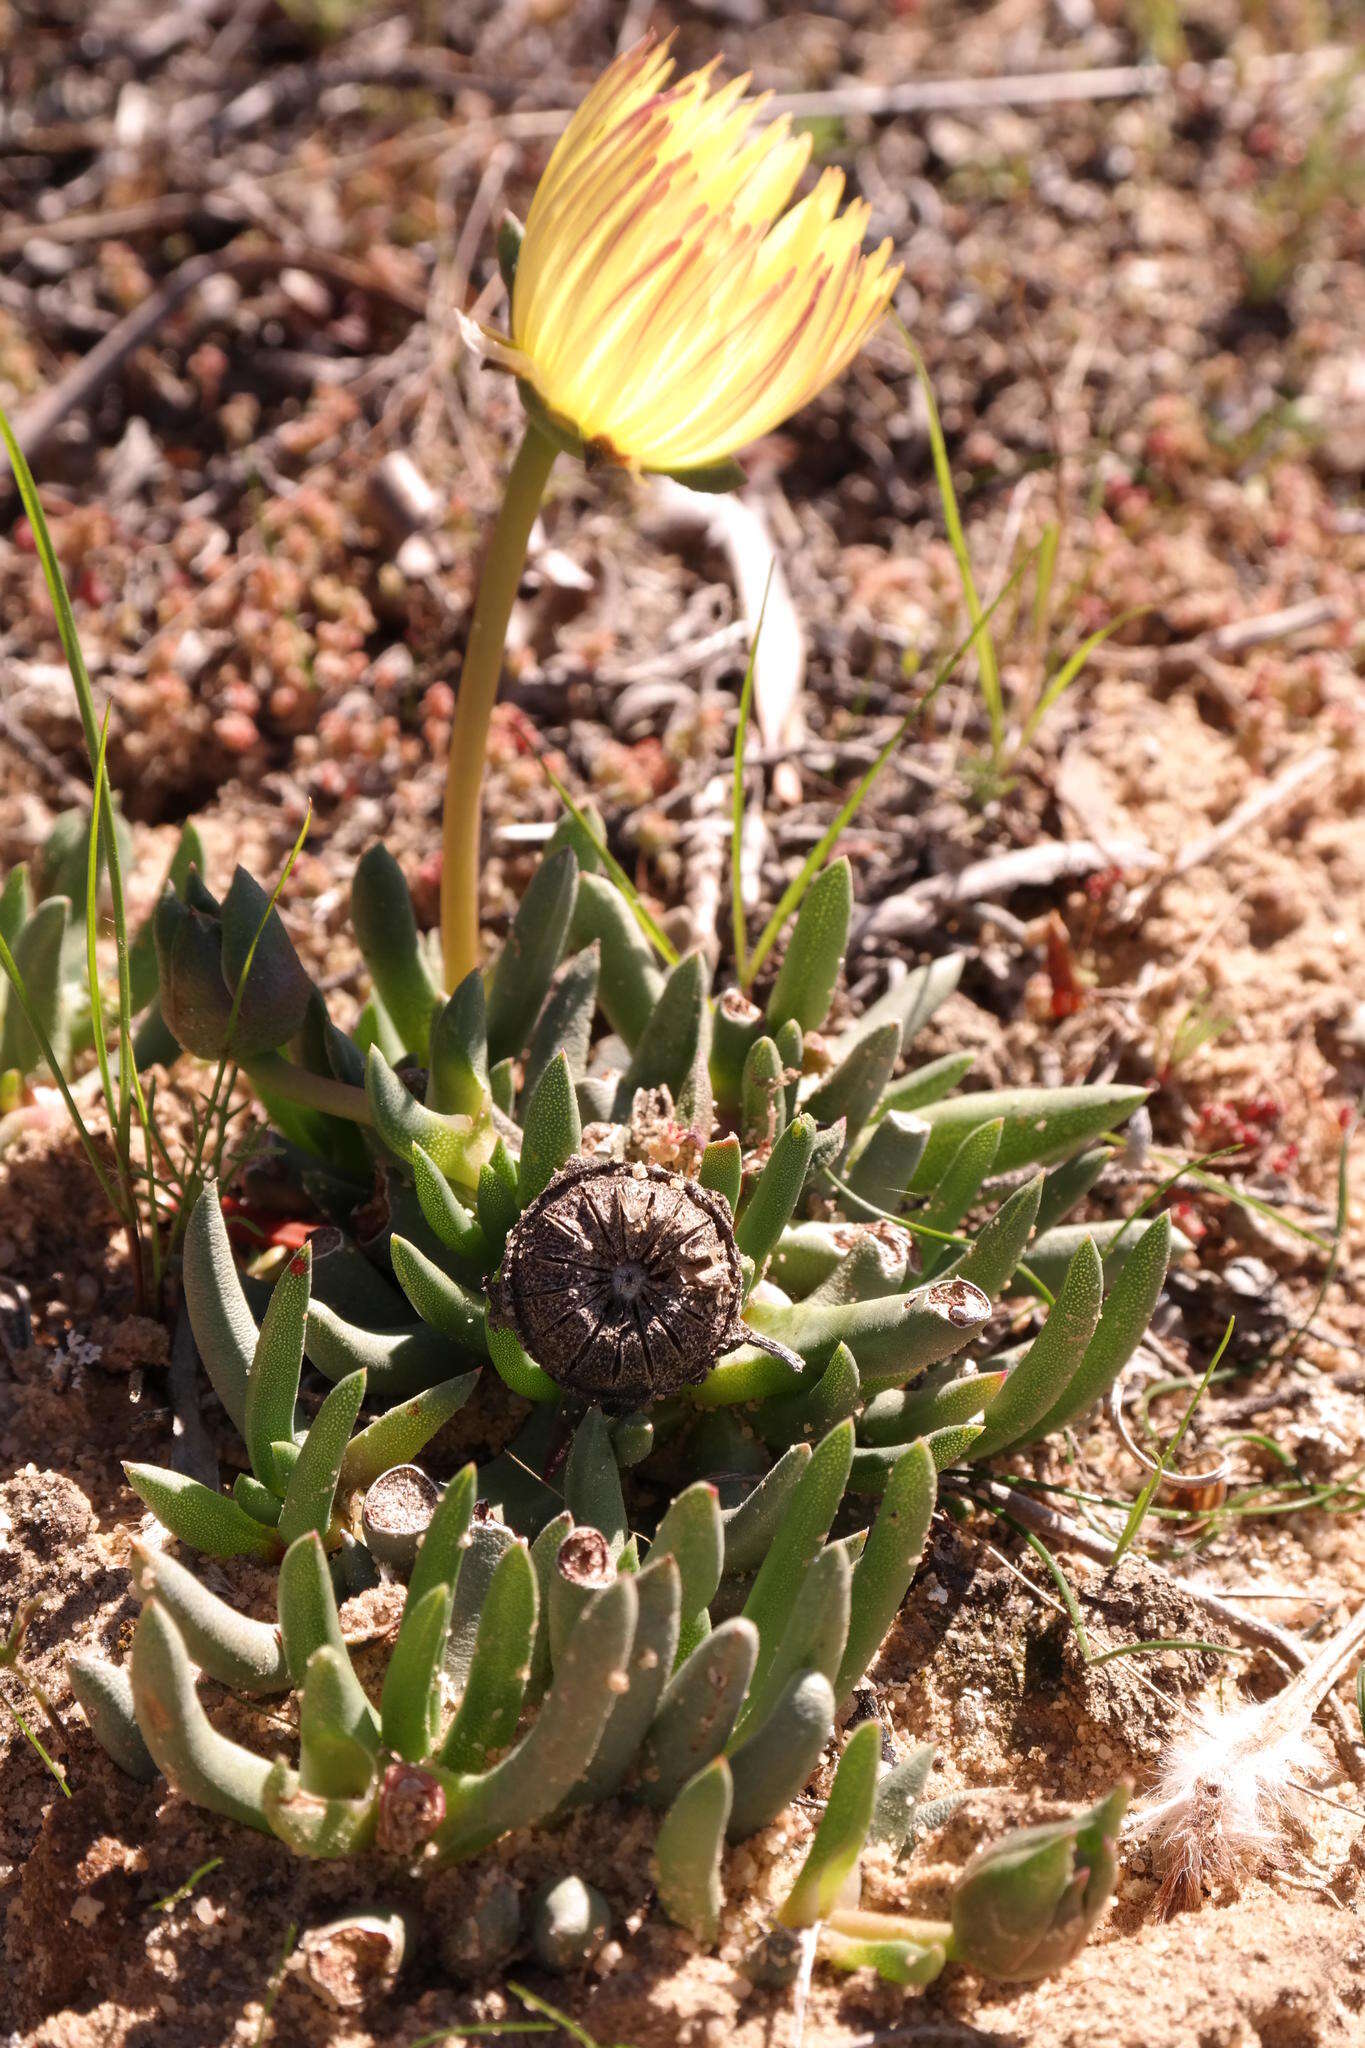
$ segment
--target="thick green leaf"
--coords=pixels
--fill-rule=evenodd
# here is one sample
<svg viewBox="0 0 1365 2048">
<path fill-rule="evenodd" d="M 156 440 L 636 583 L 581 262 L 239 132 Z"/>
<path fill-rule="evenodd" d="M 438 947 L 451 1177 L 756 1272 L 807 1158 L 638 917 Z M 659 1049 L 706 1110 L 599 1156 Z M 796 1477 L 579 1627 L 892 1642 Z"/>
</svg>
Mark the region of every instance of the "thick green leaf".
<svg viewBox="0 0 1365 2048">
<path fill-rule="evenodd" d="M 806 892 L 788 948 L 768 1002 L 766 1016 L 771 1032 L 794 1017 L 805 1031 L 818 1030 L 825 1022 L 843 960 L 853 903 L 852 872 L 847 858 L 842 856 L 831 863 Z"/>
</svg>

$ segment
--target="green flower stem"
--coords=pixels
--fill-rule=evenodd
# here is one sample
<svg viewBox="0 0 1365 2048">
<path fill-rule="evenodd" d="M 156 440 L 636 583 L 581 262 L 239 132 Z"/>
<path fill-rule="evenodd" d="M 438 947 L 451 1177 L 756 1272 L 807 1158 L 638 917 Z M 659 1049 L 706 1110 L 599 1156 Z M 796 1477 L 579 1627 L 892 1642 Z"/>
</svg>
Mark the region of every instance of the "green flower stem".
<svg viewBox="0 0 1365 2048">
<path fill-rule="evenodd" d="M 515 460 L 481 574 L 452 725 L 444 807 L 441 924 L 445 984 L 453 990 L 479 963 L 479 875 L 481 799 L 489 725 L 498 690 L 508 623 L 523 569 L 530 534 L 558 449 L 533 421 L 528 421 L 525 437 Z"/>
</svg>

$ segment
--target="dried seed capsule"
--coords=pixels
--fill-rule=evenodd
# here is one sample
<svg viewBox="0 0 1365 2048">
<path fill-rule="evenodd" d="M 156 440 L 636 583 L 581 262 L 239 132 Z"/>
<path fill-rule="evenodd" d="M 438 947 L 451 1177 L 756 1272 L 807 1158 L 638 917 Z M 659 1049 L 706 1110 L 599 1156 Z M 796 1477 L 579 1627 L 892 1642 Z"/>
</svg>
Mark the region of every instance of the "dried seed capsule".
<svg viewBox="0 0 1365 2048">
<path fill-rule="evenodd" d="M 494 1323 L 510 1327 L 527 1352 L 565 1389 L 620 1415 L 703 1380 L 720 1354 L 749 1335 L 738 1328 L 743 1282 L 730 1212 L 722 1197 L 658 1166 L 576 1160 L 559 1173 L 524 1213 L 508 1238 L 502 1271 L 489 1296 Z"/>
</svg>

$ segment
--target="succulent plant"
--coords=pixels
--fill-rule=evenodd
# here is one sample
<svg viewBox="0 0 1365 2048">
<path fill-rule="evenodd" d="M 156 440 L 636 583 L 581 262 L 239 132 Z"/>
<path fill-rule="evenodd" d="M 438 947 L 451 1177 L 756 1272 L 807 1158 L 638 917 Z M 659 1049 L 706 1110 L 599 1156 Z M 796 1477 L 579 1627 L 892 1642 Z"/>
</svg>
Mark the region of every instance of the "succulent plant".
<svg viewBox="0 0 1365 2048">
<path fill-rule="evenodd" d="M 595 831 L 577 815 L 552 840 L 495 962 L 442 997 L 396 864 L 373 848 L 355 876 L 352 914 L 375 990 L 354 1038 L 336 1029 L 259 891 L 239 877 L 219 912 L 196 889 L 157 916 L 163 1014 L 182 1035 L 250 1018 L 250 1039 L 201 1038 L 197 1049 L 242 1060 L 280 1132 L 276 1165 L 317 1208 L 324 1226 L 273 1275 L 239 1274 L 214 1188 L 205 1189 L 185 1234 L 184 1289 L 200 1356 L 251 1461 L 229 1497 L 144 1466 L 128 1477 L 173 1533 L 203 1551 L 279 1560 L 279 1628 L 240 1617 L 170 1556 L 137 1549 L 141 1612 L 128 1673 L 88 1660 L 71 1674 L 92 1725 L 116 1761 L 318 1856 L 367 1849 L 445 1863 L 585 1802 L 626 1795 L 658 1811 L 658 1895 L 674 1919 L 712 1939 L 722 1910 L 722 1849 L 770 1822 L 805 1785 L 909 1588 L 931 1522 L 940 1471 L 1023 1446 L 1071 1422 L 1105 1394 L 1146 1328 L 1172 1248 L 1169 1218 L 1113 1231 L 1103 1261 L 1091 1231 L 1051 1253 L 1109 1156 L 1102 1140 L 1143 1098 L 1121 1087 L 954 1094 L 967 1064 L 954 1054 L 897 1077 L 903 1045 L 957 983 L 957 961 L 915 970 L 856 1023 L 824 1036 L 852 911 L 847 863 L 837 861 L 807 894 L 764 1010 L 732 988 L 713 1001 L 699 954 L 657 965 L 634 904 L 603 870 Z M 839 1921 L 868 1832 L 905 1832 L 923 1785 L 923 1759 L 886 1772 L 872 1725 L 853 1731 L 784 1925 L 821 1921 L 830 1958 L 922 1982 L 958 1952 L 1003 1971 L 1029 1957 L 985 1954 L 1011 1910 L 973 1903 L 969 1923 L 917 1935 Z M 408 1464 L 483 1372 L 507 1389 L 503 1449 L 437 1490 Z M 377 1564 L 410 1580 L 377 1706 L 346 1656 L 335 1600 Z M 244 1694 L 296 1693 L 299 1761 L 269 1761 L 216 1732 L 198 1701 L 195 1668 Z M 600 1901 L 576 1880 L 536 1901 L 532 1945 L 572 1967 L 604 1926 Z M 963 1364 L 1004 1292 L 1042 1295 L 1048 1310 L 1033 1340 Z M 1075 1905 L 1075 1866 L 1030 1954 L 1051 1956 L 1113 1880 L 1092 1857 Z M 254 1004 L 240 998 L 245 928 L 270 931 L 268 973 Z M 304 1359 L 333 1384 L 307 1431 L 297 1418 Z M 365 1397 L 385 1411 L 352 1436 Z"/>
<path fill-rule="evenodd" d="M 355 1039 L 333 1025 L 278 926 L 246 1061 L 280 1130 L 282 1167 L 347 1239 L 319 1259 L 302 1340 L 309 1361 L 339 1385 L 363 1371 L 370 1398 L 410 1398 L 488 1364 L 535 1412 L 481 1490 L 529 1537 L 556 1511 L 554 1486 L 534 1483 L 588 1401 L 604 1409 L 623 1465 L 644 1463 L 643 1475 L 756 1472 L 847 1416 L 857 1424 L 851 1488 L 876 1496 L 904 1443 L 940 1432 L 954 1460 L 978 1461 L 1061 1429 L 1102 1397 L 1142 1336 L 1173 1245 L 1169 1218 L 1079 1229 L 1065 1220 L 1106 1165 L 1105 1136 L 1142 1102 L 1141 1089 L 1115 1086 L 954 1093 L 967 1064 L 955 1054 L 897 1076 L 904 1044 L 957 984 L 958 960 L 913 970 L 858 1022 L 825 1034 L 852 910 L 848 863 L 836 861 L 806 894 L 764 1011 L 733 987 L 712 1001 L 700 954 L 657 965 L 632 903 L 602 870 L 595 833 L 576 815 L 550 844 L 496 960 L 442 998 L 399 870 L 381 847 L 366 854 L 355 877 L 352 915 L 375 989 Z M 225 1236 L 208 1222 L 195 1231 L 185 1283 L 202 1355 L 231 1412 L 242 1403 L 252 1342 Z M 214 986 L 197 994 L 163 966 L 163 1008 L 172 1025 L 220 1011 L 241 966 L 226 937 L 238 878 L 199 970 Z M 961 1364 L 1003 1293 L 1042 1294 L 1049 1311 L 1032 1343 Z M 204 913 L 166 906 L 177 926 Z M 241 928 L 260 924 L 256 891 Z"/>
<path fill-rule="evenodd" d="M 217 1557 L 247 1556 L 277 1562 L 299 1535 L 313 1530 L 329 1549 L 353 1549 L 357 1536 L 355 1505 L 380 1478 L 411 1460 L 466 1400 L 477 1379 L 476 1370 L 458 1374 L 390 1407 L 352 1435 L 367 1389 L 363 1365 L 333 1385 L 305 1430 L 298 1423 L 299 1392 L 314 1259 L 309 1243 L 290 1255 L 272 1290 L 259 1330 L 241 1285 L 216 1191 L 210 1186 L 196 1205 L 185 1235 L 183 1281 L 192 1329 L 215 1391 L 245 1444 L 251 1469 L 238 1474 L 229 1497 L 191 1477 L 155 1465 L 128 1463 L 124 1470 L 131 1486 L 173 1534 L 195 1549 Z"/>
<path fill-rule="evenodd" d="M 907 1589 L 927 1535 L 935 1494 L 933 1453 L 922 1443 L 904 1450 L 869 1528 L 829 1541 L 852 1455 L 852 1424 L 843 1421 L 813 1450 L 801 1445 L 727 1513 L 706 1481 L 682 1490 L 645 1540 L 625 1537 L 619 1479 L 603 1417 L 592 1409 L 575 1431 L 565 1483 L 570 1499 L 595 1499 L 605 1529 L 561 1511 L 531 1544 L 477 1500 L 477 1468 L 466 1465 L 442 1492 L 417 1552 L 377 1708 L 368 1699 L 346 1652 L 321 1528 L 295 1534 L 279 1565 L 277 1627 L 241 1615 L 170 1555 L 135 1544 L 134 1586 L 143 1602 L 127 1676 L 92 1659 L 72 1665 L 72 1682 L 94 1730 L 119 1765 L 145 1776 L 154 1764 L 186 1798 L 276 1834 L 301 1853 L 336 1856 L 369 1847 L 454 1861 L 508 1832 L 624 1790 L 665 1814 L 659 1857 L 668 1884 L 670 1835 L 689 1836 L 693 1784 L 721 1757 L 741 1788 L 725 1812 L 730 1840 L 760 1829 L 801 1789 Z M 249 1697 L 297 1694 L 299 1765 L 271 1763 L 215 1731 L 197 1697 L 196 1670 Z M 547 1944 L 569 1925 L 563 1901 L 545 1913 Z"/>
</svg>

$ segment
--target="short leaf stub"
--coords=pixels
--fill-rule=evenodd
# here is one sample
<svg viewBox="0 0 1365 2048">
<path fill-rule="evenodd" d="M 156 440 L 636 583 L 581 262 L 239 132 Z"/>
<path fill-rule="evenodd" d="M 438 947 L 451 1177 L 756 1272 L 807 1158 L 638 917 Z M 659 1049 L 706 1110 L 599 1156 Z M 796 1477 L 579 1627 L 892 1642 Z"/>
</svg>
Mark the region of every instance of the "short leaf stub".
<svg viewBox="0 0 1365 2048">
<path fill-rule="evenodd" d="M 489 1294 L 490 1316 L 495 1325 L 510 1327 L 528 1354 L 567 1392 L 598 1403 L 609 1413 L 627 1413 L 705 1380 L 718 1356 L 748 1336 L 739 1326 L 744 1284 L 729 1207 L 721 1196 L 659 1166 L 578 1159 L 570 1162 L 528 1207 L 508 1237 L 502 1269 Z"/>
</svg>

